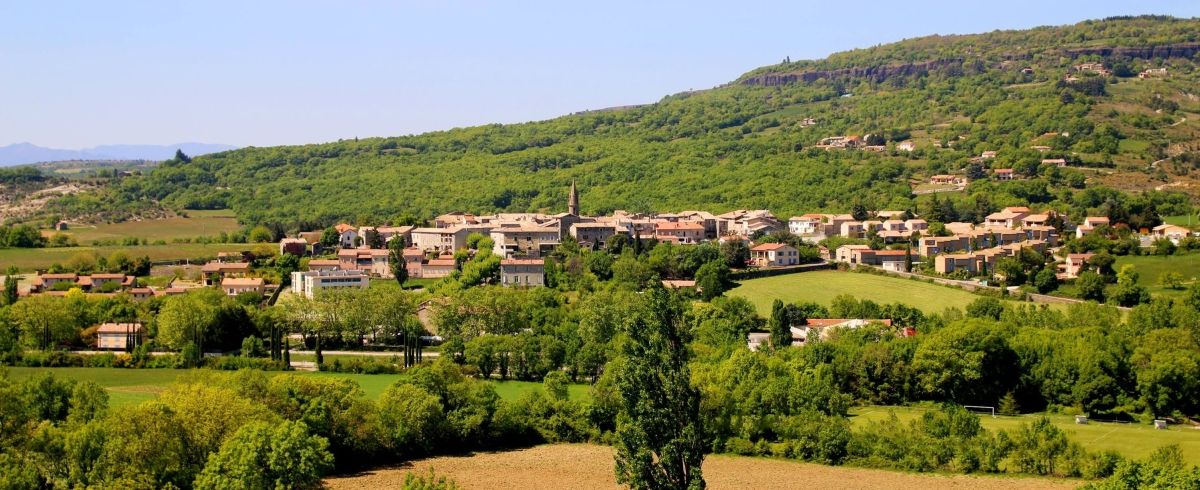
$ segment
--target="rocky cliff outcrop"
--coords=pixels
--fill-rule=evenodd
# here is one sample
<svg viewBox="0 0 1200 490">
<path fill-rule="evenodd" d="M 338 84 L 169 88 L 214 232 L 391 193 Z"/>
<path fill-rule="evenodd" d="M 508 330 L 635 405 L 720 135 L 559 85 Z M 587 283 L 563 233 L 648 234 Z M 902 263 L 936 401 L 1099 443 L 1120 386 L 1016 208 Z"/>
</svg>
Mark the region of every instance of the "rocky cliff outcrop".
<svg viewBox="0 0 1200 490">
<path fill-rule="evenodd" d="M 871 78 L 877 81 L 883 81 L 890 77 L 914 75 L 948 65 L 961 63 L 962 59 L 946 59 L 916 63 L 862 67 L 857 67 L 832 70 L 818 70 L 770 73 L 745 78 L 740 82 L 747 85 L 773 86 L 801 82 L 810 82 L 823 78 Z"/>
</svg>

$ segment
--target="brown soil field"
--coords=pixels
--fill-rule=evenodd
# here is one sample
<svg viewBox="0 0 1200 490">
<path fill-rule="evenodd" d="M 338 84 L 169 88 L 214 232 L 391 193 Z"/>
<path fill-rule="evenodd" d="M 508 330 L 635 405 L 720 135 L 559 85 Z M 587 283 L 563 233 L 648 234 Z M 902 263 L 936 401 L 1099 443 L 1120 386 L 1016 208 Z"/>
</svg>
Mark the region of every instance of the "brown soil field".
<svg viewBox="0 0 1200 490">
<path fill-rule="evenodd" d="M 431 467 L 436 475 L 448 477 L 466 489 L 620 489 L 614 478 L 612 449 L 604 446 L 580 444 L 541 445 L 522 450 L 423 459 L 400 466 L 329 478 L 324 483 L 329 489 L 400 488 L 407 473 L 416 471 L 419 475 L 427 475 Z M 703 468 L 708 489 L 752 489 L 765 490 L 788 489 L 912 489 L 927 490 L 950 489 L 996 490 L 1003 489 L 1070 489 L 1080 485 L 1079 481 L 983 476 L 916 474 L 878 470 L 827 466 L 781 460 L 717 455 L 706 457 Z"/>
</svg>

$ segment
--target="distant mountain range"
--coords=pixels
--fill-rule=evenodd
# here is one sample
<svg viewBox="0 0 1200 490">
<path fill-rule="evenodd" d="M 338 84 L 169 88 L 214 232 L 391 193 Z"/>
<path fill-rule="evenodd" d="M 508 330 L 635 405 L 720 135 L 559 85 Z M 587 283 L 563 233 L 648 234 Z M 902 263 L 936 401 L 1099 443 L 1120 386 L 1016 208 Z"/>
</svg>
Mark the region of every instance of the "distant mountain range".
<svg viewBox="0 0 1200 490">
<path fill-rule="evenodd" d="M 0 166 L 9 166 L 36 163 L 72 160 L 147 160 L 158 161 L 170 159 L 178 148 L 190 156 L 194 156 L 236 149 L 237 147 L 229 145 L 200 143 L 182 143 L 170 145 L 104 145 L 78 150 L 55 149 L 42 147 L 28 143 L 19 143 L 0 147 Z"/>
</svg>

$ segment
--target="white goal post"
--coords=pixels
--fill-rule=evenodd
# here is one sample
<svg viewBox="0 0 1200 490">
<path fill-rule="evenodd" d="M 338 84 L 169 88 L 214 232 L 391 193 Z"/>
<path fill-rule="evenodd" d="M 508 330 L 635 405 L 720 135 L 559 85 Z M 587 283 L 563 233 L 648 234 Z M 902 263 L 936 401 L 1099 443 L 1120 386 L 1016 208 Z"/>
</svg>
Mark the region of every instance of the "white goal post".
<svg viewBox="0 0 1200 490">
<path fill-rule="evenodd" d="M 971 411 L 983 413 L 985 412 L 990 414 L 994 419 L 996 416 L 995 407 L 991 406 L 982 406 L 968 405 L 964 405 L 964 408 Z"/>
</svg>

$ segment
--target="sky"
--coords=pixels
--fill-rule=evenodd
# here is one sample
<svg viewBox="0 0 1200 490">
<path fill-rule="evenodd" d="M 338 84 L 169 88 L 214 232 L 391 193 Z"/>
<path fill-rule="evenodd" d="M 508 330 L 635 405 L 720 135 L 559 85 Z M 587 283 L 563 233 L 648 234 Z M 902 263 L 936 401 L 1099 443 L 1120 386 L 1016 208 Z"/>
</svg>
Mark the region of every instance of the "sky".
<svg viewBox="0 0 1200 490">
<path fill-rule="evenodd" d="M 669 94 L 721 85 L 756 67 L 791 59 L 818 59 L 835 52 L 932 34 L 960 34 L 1064 24 L 1116 15 L 1159 14 L 1200 17 L 1200 3 L 1191 0 L 993 1 L 881 1 L 829 2 L 757 0 L 752 2 L 578 1 L 267 1 L 5 1 L 0 2 L 0 145 L 23 142 L 75 150 L 102 144 L 168 144 L 191 141 L 249 146 L 318 143 L 353 137 L 393 136 L 482 124 L 541 120 L 582 110 L 653 102 Z"/>
</svg>

